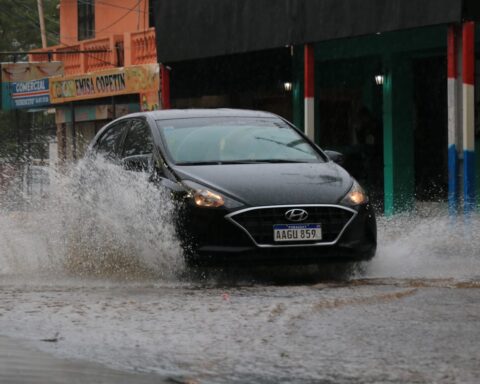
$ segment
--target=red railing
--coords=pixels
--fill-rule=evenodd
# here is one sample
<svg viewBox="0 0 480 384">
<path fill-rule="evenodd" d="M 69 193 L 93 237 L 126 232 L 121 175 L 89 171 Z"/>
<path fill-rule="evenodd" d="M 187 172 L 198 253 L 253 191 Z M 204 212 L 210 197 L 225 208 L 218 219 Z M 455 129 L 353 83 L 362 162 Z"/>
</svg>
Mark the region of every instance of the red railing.
<svg viewBox="0 0 480 384">
<path fill-rule="evenodd" d="M 129 56 L 129 65 L 133 65 L 153 63 L 157 63 L 156 41 L 155 28 L 151 28 L 143 31 L 134 32 L 127 35 L 125 40 L 130 42 L 130 56 L 127 52 L 126 58 Z"/>
<path fill-rule="evenodd" d="M 64 64 L 64 73 L 70 75 L 79 74 L 83 73 L 85 68 L 82 59 L 82 53 L 61 53 L 66 51 L 69 52 L 82 50 L 81 44 L 71 46 L 55 48 L 55 53 L 53 56 L 53 60 L 58 61 L 62 61 Z"/>
<path fill-rule="evenodd" d="M 50 60 L 60 61 L 64 61 L 64 71 L 65 75 L 75 75 L 123 66 L 135 65 L 153 63 L 157 62 L 156 50 L 155 29 L 151 28 L 147 30 L 135 32 L 127 32 L 123 35 L 113 35 L 109 37 L 87 40 L 78 43 L 74 45 L 61 45 L 35 50 L 37 53 L 29 55 L 29 61 L 49 61 L 49 55 L 43 52 L 49 51 L 53 52 L 50 56 Z M 104 50 L 104 52 L 80 53 L 61 53 L 67 51 L 94 51 L 97 50 Z"/>
<path fill-rule="evenodd" d="M 119 66 L 116 47 L 119 42 L 123 41 L 123 36 L 119 35 L 112 35 L 112 36 L 105 38 L 86 41 L 81 45 L 83 45 L 82 49 L 86 51 L 93 50 L 105 50 L 105 52 L 89 53 L 84 54 L 86 66 L 86 72 L 92 72 Z"/>
</svg>

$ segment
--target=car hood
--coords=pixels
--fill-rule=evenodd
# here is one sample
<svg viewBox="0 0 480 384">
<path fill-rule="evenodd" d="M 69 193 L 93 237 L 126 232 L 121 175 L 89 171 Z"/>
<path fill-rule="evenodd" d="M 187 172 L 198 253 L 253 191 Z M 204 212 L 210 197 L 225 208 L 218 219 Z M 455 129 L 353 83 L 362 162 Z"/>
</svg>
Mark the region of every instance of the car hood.
<svg viewBox="0 0 480 384">
<path fill-rule="evenodd" d="M 352 185 L 352 178 L 343 168 L 332 162 L 324 163 L 248 164 L 179 166 L 175 167 L 176 174 L 183 180 L 192 180 L 211 188 L 249 206 L 287 205 L 300 204 L 335 204 L 348 192 Z"/>
</svg>

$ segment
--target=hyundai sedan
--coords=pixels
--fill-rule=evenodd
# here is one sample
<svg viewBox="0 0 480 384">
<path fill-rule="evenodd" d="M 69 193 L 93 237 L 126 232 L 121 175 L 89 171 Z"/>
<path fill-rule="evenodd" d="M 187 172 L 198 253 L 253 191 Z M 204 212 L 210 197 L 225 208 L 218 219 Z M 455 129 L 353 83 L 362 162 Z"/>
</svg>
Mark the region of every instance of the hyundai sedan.
<svg viewBox="0 0 480 384">
<path fill-rule="evenodd" d="M 169 191 L 178 204 L 177 232 L 189 261 L 199 263 L 236 262 L 281 263 L 308 263 L 369 260 L 376 254 L 376 221 L 374 211 L 365 192 L 356 180 L 337 163 L 341 156 L 335 152 L 323 151 L 299 130 L 283 118 L 267 112 L 227 109 L 210 110 L 168 110 L 131 114 L 113 121 L 100 130 L 90 145 L 89 154 L 101 155 L 129 170 L 151 173 L 151 180 Z"/>
</svg>

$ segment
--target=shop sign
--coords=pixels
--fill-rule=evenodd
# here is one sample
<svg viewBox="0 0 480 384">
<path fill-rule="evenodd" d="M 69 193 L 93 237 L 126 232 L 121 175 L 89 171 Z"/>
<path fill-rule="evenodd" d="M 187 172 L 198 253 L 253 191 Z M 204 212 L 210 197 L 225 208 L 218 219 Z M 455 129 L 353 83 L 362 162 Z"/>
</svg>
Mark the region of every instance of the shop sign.
<svg viewBox="0 0 480 384">
<path fill-rule="evenodd" d="M 2 109 L 8 110 L 11 109 L 22 109 L 42 107 L 50 106 L 49 76 L 63 74 L 63 63 L 59 62 L 47 62 L 45 63 L 5 63 L 1 64 L 2 96 Z"/>
<path fill-rule="evenodd" d="M 82 75 L 58 77 L 50 79 L 51 83 L 50 90 L 50 99 L 53 104 L 73 101 L 113 96 L 146 92 L 158 90 L 159 86 L 159 68 L 158 64 L 147 64 L 113 69 Z"/>
</svg>

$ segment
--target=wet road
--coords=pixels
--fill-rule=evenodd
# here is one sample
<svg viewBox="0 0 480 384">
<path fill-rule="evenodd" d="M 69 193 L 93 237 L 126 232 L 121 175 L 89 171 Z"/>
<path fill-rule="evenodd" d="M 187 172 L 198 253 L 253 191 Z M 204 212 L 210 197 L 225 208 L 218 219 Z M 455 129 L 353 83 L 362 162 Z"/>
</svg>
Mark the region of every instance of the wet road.
<svg viewBox="0 0 480 384">
<path fill-rule="evenodd" d="M 104 165 L 86 177 L 80 168 L 59 177 L 47 198 L 17 201 L 22 194 L 15 191 L 0 201 L 0 383 L 73 382 L 70 377 L 79 374 L 80 382 L 96 383 L 143 382 L 206 383 L 477 383 L 480 376 L 480 216 L 451 218 L 445 204 L 429 204 L 423 209 L 390 218 L 378 216 L 379 244 L 377 257 L 347 279 L 339 279 L 338 271 L 321 268 L 266 268 L 249 271 L 235 270 L 188 276 L 171 221 L 176 208 L 149 183 L 145 175 L 127 173 L 109 165 Z"/>
<path fill-rule="evenodd" d="M 226 281 L 179 282 L 80 280 L 35 281 L 9 277 L 0 282 L 0 333 L 27 343 L 29 349 L 42 351 L 57 358 L 75 358 L 97 363 L 128 376 L 133 373 L 150 374 L 149 382 L 250 383 L 298 382 L 303 383 L 477 383 L 480 375 L 480 279 L 426 278 L 417 279 L 385 278 L 354 279 L 347 282 L 314 282 L 280 285 L 264 282 Z M 33 356 L 25 366 L 26 371 L 36 366 L 37 358 Z M 8 372 L 1 369 L 0 382 L 8 382 Z M 5 359 L 5 342 L 1 359 Z M 86 366 L 86 372 L 97 369 Z M 146 378 L 138 376 L 139 383 Z"/>
<path fill-rule="evenodd" d="M 108 384 L 112 383 L 121 384 L 136 384 L 159 383 L 158 376 L 124 372 L 112 370 L 98 364 L 82 361 L 54 357 L 50 354 L 41 352 L 32 347 L 28 342 L 10 339 L 5 337 L 0 337 L 0 382 L 7 384 L 80 384 L 89 383 Z"/>
</svg>

